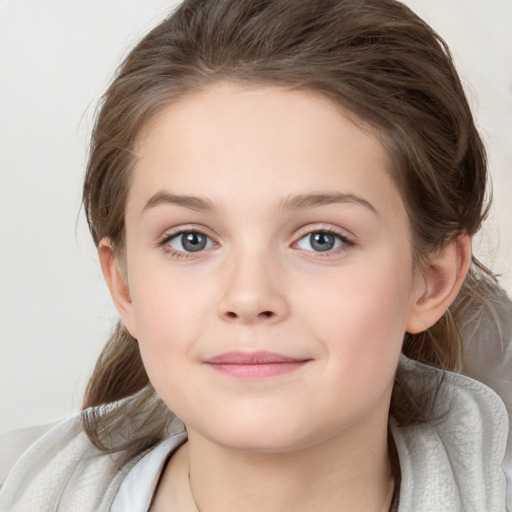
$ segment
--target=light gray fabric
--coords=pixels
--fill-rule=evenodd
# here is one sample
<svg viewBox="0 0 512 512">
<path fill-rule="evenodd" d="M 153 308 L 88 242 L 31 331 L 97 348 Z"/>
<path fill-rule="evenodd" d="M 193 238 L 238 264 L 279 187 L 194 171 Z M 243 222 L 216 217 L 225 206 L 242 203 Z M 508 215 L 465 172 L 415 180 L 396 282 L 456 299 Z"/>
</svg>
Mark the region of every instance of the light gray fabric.
<svg viewBox="0 0 512 512">
<path fill-rule="evenodd" d="M 512 421 L 512 303 L 503 289 L 496 286 L 491 286 L 483 279 L 479 284 L 480 292 L 477 296 L 463 302 L 460 308 L 459 316 L 462 320 L 460 330 L 464 345 L 464 365 L 462 373 L 482 382 L 497 392 L 504 402 L 508 412 L 510 425 Z M 512 441 L 509 441 L 503 466 L 508 480 L 512 482 Z M 512 511 L 512 486 L 508 486 L 507 502 Z M 508 438 L 512 438 L 511 432 Z"/>
<path fill-rule="evenodd" d="M 14 466 L 0 490 L 0 512 L 67 511 L 83 512 L 88 511 L 108 511 L 110 502 L 124 476 L 123 472 L 118 470 L 115 465 L 115 457 L 106 455 L 98 456 L 98 451 L 94 448 L 81 428 L 79 414 L 52 428 L 27 450 Z"/>
<path fill-rule="evenodd" d="M 397 446 L 402 474 L 402 483 L 400 491 L 399 512 L 505 512 L 506 479 L 500 466 L 505 452 L 508 429 L 507 414 L 503 402 L 491 389 L 465 376 L 445 372 L 444 386 L 437 398 L 438 421 L 418 427 L 401 428 L 391 421 L 391 430 Z M 81 429 L 80 418 L 77 414 L 49 431 L 27 450 L 12 469 L 0 492 L 0 512 L 108 512 L 122 483 L 131 469 L 147 451 L 123 463 L 125 455 L 122 451 L 112 455 L 100 454 Z M 404 359 L 400 362 L 408 369 L 412 384 L 420 388 L 443 372 Z M 183 440 L 183 434 L 168 444 L 169 452 L 173 451 Z M 145 493 L 149 496 L 157 482 L 153 479 Z"/>
<path fill-rule="evenodd" d="M 20 429 L 0 435 L 0 487 L 15 463 L 27 448 L 47 431 L 58 423 L 58 420 L 50 423 Z"/>
<path fill-rule="evenodd" d="M 109 512 L 124 512 L 128 511 L 139 512 L 146 512 L 149 510 L 156 488 L 166 464 L 169 458 L 186 439 L 186 433 L 175 435 L 159 444 L 155 447 L 134 465 L 123 481 L 116 495 L 113 503 Z M 173 506 L 168 503 L 169 508 Z"/>
<path fill-rule="evenodd" d="M 489 388 L 476 381 L 462 375 L 445 372 L 445 378 L 436 400 L 435 413 L 437 420 L 427 424 L 401 429 L 391 420 L 390 425 L 399 456 L 402 475 L 402 482 L 400 490 L 399 512 L 506 512 L 506 479 L 501 465 L 504 458 L 508 432 L 508 420 L 505 407 L 501 399 Z M 403 359 L 402 364 L 411 371 L 410 376 L 416 382 L 430 382 L 440 371 Z"/>
</svg>

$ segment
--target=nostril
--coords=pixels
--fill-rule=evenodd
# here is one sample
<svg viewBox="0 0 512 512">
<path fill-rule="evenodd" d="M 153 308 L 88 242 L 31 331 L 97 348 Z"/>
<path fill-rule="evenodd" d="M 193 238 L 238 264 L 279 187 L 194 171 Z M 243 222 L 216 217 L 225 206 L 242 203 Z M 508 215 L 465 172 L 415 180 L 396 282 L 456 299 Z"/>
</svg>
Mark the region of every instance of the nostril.
<svg viewBox="0 0 512 512">
<path fill-rule="evenodd" d="M 226 311 L 224 314 L 225 318 L 233 320 L 242 319 L 250 319 L 250 318 L 254 319 L 258 318 L 259 319 L 270 319 L 275 317 L 275 313 L 272 311 L 266 310 L 268 311 L 264 311 L 260 312 L 255 318 L 252 314 L 246 317 L 243 313 L 239 314 L 233 311 Z"/>
</svg>

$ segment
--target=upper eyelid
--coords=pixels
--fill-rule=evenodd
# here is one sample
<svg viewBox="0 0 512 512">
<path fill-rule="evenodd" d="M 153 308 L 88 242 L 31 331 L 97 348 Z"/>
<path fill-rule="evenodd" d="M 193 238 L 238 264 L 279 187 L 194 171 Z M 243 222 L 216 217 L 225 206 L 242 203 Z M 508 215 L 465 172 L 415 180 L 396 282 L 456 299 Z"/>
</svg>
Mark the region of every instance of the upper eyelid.
<svg viewBox="0 0 512 512">
<path fill-rule="evenodd" d="M 209 232 L 211 231 L 204 227 L 199 227 L 192 225 L 179 226 L 175 228 L 170 228 L 164 231 L 161 236 L 159 236 L 157 240 L 157 244 L 165 243 L 167 241 L 181 234 L 186 233 L 198 233 L 203 235 L 218 243 L 216 237 Z"/>
<path fill-rule="evenodd" d="M 307 232 L 300 236 L 293 242 L 292 246 L 296 246 L 300 241 L 309 236 L 315 233 L 326 233 L 333 236 L 338 237 L 344 246 L 351 247 L 356 245 L 354 241 L 349 237 L 335 231 L 323 230 L 312 230 L 314 231 Z"/>
<path fill-rule="evenodd" d="M 356 236 L 346 229 L 329 224 L 325 223 L 320 223 L 316 224 L 308 224 L 297 230 L 294 236 L 296 241 L 307 235 L 313 233 L 320 232 L 324 232 L 331 233 L 340 237 L 354 242 L 356 238 Z"/>
</svg>

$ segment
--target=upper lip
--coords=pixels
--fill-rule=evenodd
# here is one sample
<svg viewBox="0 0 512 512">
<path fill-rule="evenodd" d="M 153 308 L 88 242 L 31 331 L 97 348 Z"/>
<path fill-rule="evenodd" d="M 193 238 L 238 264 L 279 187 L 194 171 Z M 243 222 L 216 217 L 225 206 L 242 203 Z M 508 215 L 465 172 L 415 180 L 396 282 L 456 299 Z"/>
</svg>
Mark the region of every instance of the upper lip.
<svg viewBox="0 0 512 512">
<path fill-rule="evenodd" d="M 206 360 L 205 363 L 214 364 L 234 364 L 245 365 L 291 363 L 295 363 L 309 360 L 309 358 L 293 357 L 273 352 L 263 351 L 252 352 L 232 351 L 217 355 Z"/>
</svg>

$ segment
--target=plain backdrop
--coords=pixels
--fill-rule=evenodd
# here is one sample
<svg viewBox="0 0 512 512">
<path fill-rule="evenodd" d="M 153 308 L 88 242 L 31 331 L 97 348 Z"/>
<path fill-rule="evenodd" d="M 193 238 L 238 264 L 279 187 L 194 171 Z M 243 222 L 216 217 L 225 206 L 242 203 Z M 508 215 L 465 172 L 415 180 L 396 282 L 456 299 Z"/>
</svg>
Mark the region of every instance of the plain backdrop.
<svg viewBox="0 0 512 512">
<path fill-rule="evenodd" d="M 95 107 L 121 59 L 135 42 L 164 16 L 178 2 L 159 0 L 89 0 L 85 2 L 65 0 L 0 0 L 0 364 L 0 432 L 45 422 L 63 416 L 79 408 L 86 381 L 116 317 L 101 276 L 94 248 L 80 210 L 81 183 Z M 512 96 L 512 0 L 406 0 L 408 4 L 435 27 L 451 46 L 489 152 L 495 195 L 494 206 L 483 233 L 475 242 L 475 253 L 502 275 L 501 282 L 510 294 L 512 290 Z"/>
</svg>

